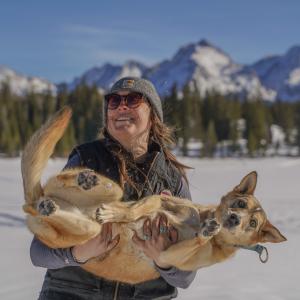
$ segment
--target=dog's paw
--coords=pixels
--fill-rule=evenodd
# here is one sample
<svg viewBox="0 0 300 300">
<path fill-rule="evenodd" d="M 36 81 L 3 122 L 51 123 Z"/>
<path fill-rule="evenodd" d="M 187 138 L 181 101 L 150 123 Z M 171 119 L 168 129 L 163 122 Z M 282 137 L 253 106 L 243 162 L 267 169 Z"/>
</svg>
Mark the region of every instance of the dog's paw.
<svg viewBox="0 0 300 300">
<path fill-rule="evenodd" d="M 49 216 L 55 212 L 58 208 L 58 205 L 51 199 L 47 198 L 42 200 L 41 200 L 38 205 L 38 210 L 41 215 L 45 216 Z"/>
<path fill-rule="evenodd" d="M 95 214 L 95 219 L 101 224 L 111 222 L 120 222 L 124 221 L 126 216 L 122 213 L 121 213 L 119 209 L 113 206 L 113 205 L 102 204 L 96 209 Z"/>
<path fill-rule="evenodd" d="M 211 237 L 215 235 L 220 231 L 221 227 L 221 225 L 217 222 L 216 218 L 212 217 L 213 218 L 207 218 L 201 225 L 200 235 L 204 236 L 205 237 Z"/>
<path fill-rule="evenodd" d="M 91 170 L 84 170 L 78 174 L 77 180 L 78 186 L 82 187 L 84 190 L 88 190 L 92 188 L 97 185 L 98 185 L 99 181 L 99 179 L 95 173 Z"/>
</svg>

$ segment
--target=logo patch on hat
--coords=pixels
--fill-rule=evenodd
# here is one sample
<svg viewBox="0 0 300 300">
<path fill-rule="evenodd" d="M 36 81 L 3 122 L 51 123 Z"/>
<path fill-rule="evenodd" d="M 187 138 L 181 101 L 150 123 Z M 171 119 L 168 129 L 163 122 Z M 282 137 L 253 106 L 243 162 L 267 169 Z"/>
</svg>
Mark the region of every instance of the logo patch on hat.
<svg viewBox="0 0 300 300">
<path fill-rule="evenodd" d="M 132 88 L 134 84 L 134 80 L 132 79 L 128 80 L 130 79 L 126 80 L 124 80 L 122 86 L 122 88 Z"/>
</svg>

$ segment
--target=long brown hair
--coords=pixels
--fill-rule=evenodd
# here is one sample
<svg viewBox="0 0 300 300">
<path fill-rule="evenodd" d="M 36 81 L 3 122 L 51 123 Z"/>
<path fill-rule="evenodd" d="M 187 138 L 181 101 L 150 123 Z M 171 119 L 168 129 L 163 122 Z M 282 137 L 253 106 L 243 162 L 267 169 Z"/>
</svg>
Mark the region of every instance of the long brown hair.
<svg viewBox="0 0 300 300">
<path fill-rule="evenodd" d="M 190 167 L 178 161 L 175 155 L 171 152 L 170 147 L 171 147 L 175 146 L 174 129 L 173 127 L 168 126 L 160 120 L 156 114 L 151 111 L 151 115 L 150 117 L 152 126 L 151 124 L 150 138 L 151 138 L 160 145 L 165 156 L 168 161 L 175 166 L 186 181 L 188 184 L 188 180 L 186 174 L 186 169 L 192 169 L 192 167 Z"/>
<path fill-rule="evenodd" d="M 166 159 L 176 168 L 183 177 L 188 184 L 188 180 L 186 174 L 186 170 L 192 168 L 178 161 L 175 155 L 171 152 L 170 148 L 175 145 L 174 128 L 169 126 L 162 122 L 153 110 L 151 109 L 150 117 L 151 125 L 150 129 L 149 142 L 153 141 L 157 143 L 161 148 L 164 154 Z M 131 185 L 134 189 L 138 190 L 137 186 L 131 179 L 127 171 L 128 167 L 135 167 L 135 163 L 129 153 L 116 141 L 111 149 L 111 150 L 114 155 L 118 160 L 119 164 L 120 178 L 120 183 L 123 188 L 125 183 L 126 182 Z M 106 127 L 103 127 L 100 131 L 99 138 L 103 138 L 105 135 L 109 135 L 111 139 L 112 138 L 109 134 Z M 145 178 L 148 175 L 144 174 Z"/>
</svg>

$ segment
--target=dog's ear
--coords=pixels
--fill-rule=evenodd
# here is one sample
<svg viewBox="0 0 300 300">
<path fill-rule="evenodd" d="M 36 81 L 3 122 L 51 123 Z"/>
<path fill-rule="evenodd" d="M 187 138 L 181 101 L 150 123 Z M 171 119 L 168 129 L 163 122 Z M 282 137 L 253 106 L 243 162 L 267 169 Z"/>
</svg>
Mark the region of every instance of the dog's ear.
<svg viewBox="0 0 300 300">
<path fill-rule="evenodd" d="M 280 232 L 280 231 L 267 220 L 266 224 L 265 224 L 261 230 L 259 242 L 263 242 L 279 243 L 287 240 Z"/>
<path fill-rule="evenodd" d="M 234 188 L 234 192 L 235 191 L 242 194 L 254 195 L 253 194 L 256 187 L 257 179 L 257 173 L 255 170 L 244 177 L 241 181 L 239 185 Z"/>
</svg>

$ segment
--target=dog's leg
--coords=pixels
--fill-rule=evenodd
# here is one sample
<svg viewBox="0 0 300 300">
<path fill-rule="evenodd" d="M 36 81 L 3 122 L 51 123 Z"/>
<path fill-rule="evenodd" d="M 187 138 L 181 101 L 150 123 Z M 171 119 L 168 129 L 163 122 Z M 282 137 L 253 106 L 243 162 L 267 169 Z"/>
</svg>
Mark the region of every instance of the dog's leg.
<svg viewBox="0 0 300 300">
<path fill-rule="evenodd" d="M 212 261 L 211 255 L 212 251 L 211 243 L 209 243 L 210 239 L 217 234 L 221 230 L 221 226 L 216 219 L 214 210 L 210 210 L 199 216 L 205 219 L 200 223 L 200 230 L 196 238 L 182 241 L 173 245 L 165 251 L 160 255 L 160 259 L 163 263 L 173 265 L 183 270 L 196 270 L 199 266 L 203 265 L 209 261 L 210 264 Z"/>
<path fill-rule="evenodd" d="M 57 245 L 60 247 L 66 247 L 81 243 L 93 237 L 100 232 L 101 226 L 99 223 L 92 219 L 90 219 L 74 206 L 58 199 L 53 200 L 49 197 L 44 197 L 38 202 L 37 209 L 40 214 L 37 218 L 41 219 L 39 229 L 46 224 L 55 231 L 46 230 L 44 235 L 43 231 L 34 233 L 38 234 L 43 240 L 47 239 L 48 241 Z"/>
<path fill-rule="evenodd" d="M 162 196 L 154 195 L 156 196 L 151 196 L 138 201 L 139 202 L 117 202 L 110 204 L 101 204 L 96 211 L 96 218 L 100 223 L 113 222 L 133 222 L 139 219 L 139 218 L 148 216 L 161 210 Z"/>
<path fill-rule="evenodd" d="M 89 169 L 75 168 L 73 169 L 67 169 L 49 179 L 44 187 L 44 195 L 61 199 L 76 206 L 81 209 L 107 202 L 110 203 L 120 201 L 123 196 L 123 190 L 118 184 L 108 178 L 97 173 Z"/>
<path fill-rule="evenodd" d="M 68 169 L 64 171 L 62 171 L 58 176 L 57 174 L 56 178 L 60 184 L 61 183 L 65 188 L 70 187 L 79 187 L 84 190 L 89 190 L 96 187 L 98 184 L 99 186 L 100 179 L 100 175 L 96 174 L 93 170 L 87 169 L 75 168 L 77 169 Z"/>
<path fill-rule="evenodd" d="M 46 222 L 43 219 L 43 217 L 37 216 L 28 215 L 26 221 L 28 227 L 30 231 L 38 237 L 39 237 L 43 236 L 48 238 L 46 239 L 50 241 L 54 240 L 53 241 L 57 239 L 58 233 L 55 229 Z"/>
<path fill-rule="evenodd" d="M 201 238 L 197 237 L 190 240 L 185 240 L 177 243 L 171 246 L 165 251 L 160 254 L 159 259 L 162 263 L 174 266 L 182 270 L 196 270 L 202 262 L 207 260 L 207 255 L 210 255 L 211 249 L 211 244 L 208 242 L 210 238 Z"/>
<path fill-rule="evenodd" d="M 100 229 L 101 225 L 94 221 L 89 219 L 85 216 L 74 213 L 61 210 L 59 210 L 54 214 L 53 214 L 48 217 L 44 217 L 44 220 L 48 223 L 52 224 L 56 227 L 60 228 L 62 232 L 63 231 L 67 232 L 71 234 L 80 235 L 90 234 L 88 233 L 92 232 L 92 234 L 97 233 L 101 230 Z"/>
<path fill-rule="evenodd" d="M 40 240 L 45 244 L 51 248 L 64 248 L 72 246 L 76 244 L 80 244 L 87 239 L 86 236 L 74 235 L 69 232 L 66 232 L 60 225 L 59 227 L 57 223 L 53 222 L 48 218 L 41 216 L 36 216 L 34 217 L 30 215 L 27 218 L 27 225 L 30 231 Z"/>
<path fill-rule="evenodd" d="M 200 221 L 201 219 L 200 226 L 200 230 L 198 234 L 203 237 L 206 238 L 210 238 L 218 233 L 221 229 L 221 225 L 219 224 L 215 215 L 215 210 L 209 210 L 202 213 L 200 213 Z"/>
<path fill-rule="evenodd" d="M 55 213 L 50 215 L 51 216 L 42 217 L 44 222 L 45 222 L 56 230 L 58 234 L 54 241 L 50 240 L 52 243 L 56 244 L 60 248 L 73 246 L 74 245 L 80 244 L 94 237 L 99 233 L 101 229 L 101 225 L 96 222 L 89 219 L 83 215 L 79 215 L 71 212 L 67 212 L 62 210 L 57 210 Z"/>
<path fill-rule="evenodd" d="M 101 204 L 96 211 L 96 218 L 100 223 L 113 222 L 133 222 L 141 218 L 149 217 L 159 213 L 164 214 L 176 224 L 180 224 L 184 218 L 193 218 L 196 223 L 199 223 L 199 207 L 189 200 L 170 196 L 160 195 L 153 195 L 140 200 L 137 202 L 116 202 L 109 204 Z"/>
</svg>

